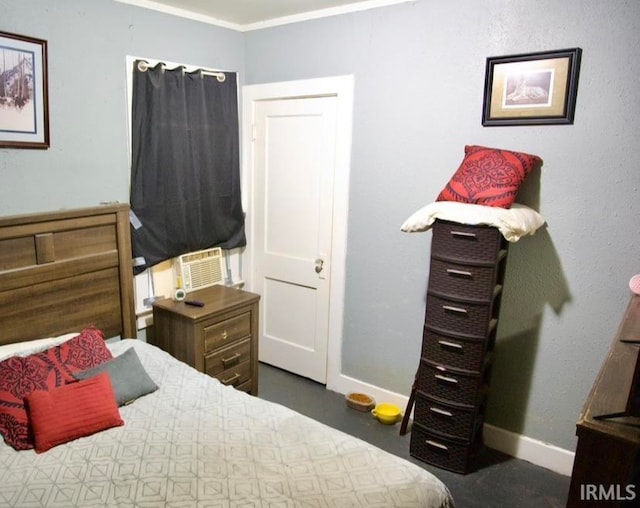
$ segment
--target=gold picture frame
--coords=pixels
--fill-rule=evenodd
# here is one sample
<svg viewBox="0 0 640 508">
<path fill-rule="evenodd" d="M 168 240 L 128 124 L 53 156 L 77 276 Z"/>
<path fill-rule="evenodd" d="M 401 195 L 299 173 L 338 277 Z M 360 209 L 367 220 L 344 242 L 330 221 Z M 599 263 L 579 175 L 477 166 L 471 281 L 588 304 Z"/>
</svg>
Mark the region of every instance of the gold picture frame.
<svg viewBox="0 0 640 508">
<path fill-rule="evenodd" d="M 487 58 L 482 126 L 538 125 L 551 124 L 573 124 L 574 119 L 581 54 L 581 48 L 572 48 L 563 50 Z"/>
</svg>

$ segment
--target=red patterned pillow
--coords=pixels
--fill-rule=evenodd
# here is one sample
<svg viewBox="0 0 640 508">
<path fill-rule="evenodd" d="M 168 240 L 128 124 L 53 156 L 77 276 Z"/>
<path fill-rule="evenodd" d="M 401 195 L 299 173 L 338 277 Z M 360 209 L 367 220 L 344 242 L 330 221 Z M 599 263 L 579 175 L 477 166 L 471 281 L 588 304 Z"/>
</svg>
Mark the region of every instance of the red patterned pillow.
<svg viewBox="0 0 640 508">
<path fill-rule="evenodd" d="M 506 208 L 510 208 L 515 200 L 520 186 L 528 174 L 542 164 L 542 160 L 537 156 L 524 153 L 473 145 L 466 145 L 465 150 L 465 158 L 449 182 L 437 197 L 436 201 L 452 201 Z"/>
<path fill-rule="evenodd" d="M 71 373 L 82 371 L 101 364 L 113 358 L 112 354 L 106 346 L 103 333 L 98 329 L 91 327 L 83 330 L 79 335 L 60 345 L 32 355 L 29 358 L 40 363 L 44 369 L 48 369 L 50 375 L 55 375 L 57 380 L 58 376 L 67 383 L 75 380 Z M 54 386 L 60 386 L 59 382 Z"/>
<path fill-rule="evenodd" d="M 12 357 L 0 362 L 0 431 L 6 443 L 18 450 L 30 449 L 34 448 L 33 437 L 29 430 L 27 413 L 24 404 L 24 399 L 35 390 L 49 390 L 74 380 L 72 373 L 82 371 L 111 359 L 112 355 L 106 346 L 102 332 L 94 328 L 87 328 L 74 338 L 56 347 L 25 357 Z"/>
<path fill-rule="evenodd" d="M 28 439 L 28 432 L 27 417 L 22 399 L 36 389 L 43 390 L 48 388 L 39 373 L 33 371 L 34 365 L 25 358 L 15 356 L 0 362 L 0 432 L 3 436 L 6 443 L 18 450 L 33 448 Z"/>
<path fill-rule="evenodd" d="M 105 372 L 89 379 L 72 383 L 47 391 L 38 390 L 33 392 L 25 399 L 34 436 L 36 453 L 41 453 L 61 444 L 114 427 L 124 425 L 119 412 L 109 375 Z"/>
</svg>

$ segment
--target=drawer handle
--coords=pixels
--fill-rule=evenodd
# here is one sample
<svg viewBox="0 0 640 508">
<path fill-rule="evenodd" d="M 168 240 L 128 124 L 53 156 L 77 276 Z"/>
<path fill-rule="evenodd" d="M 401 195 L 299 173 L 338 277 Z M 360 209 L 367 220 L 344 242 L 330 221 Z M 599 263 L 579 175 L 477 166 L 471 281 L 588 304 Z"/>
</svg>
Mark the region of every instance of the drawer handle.
<svg viewBox="0 0 640 508">
<path fill-rule="evenodd" d="M 438 343 L 442 346 L 462 350 L 463 348 L 464 347 L 460 344 L 455 343 L 443 340 L 439 340 Z"/>
<path fill-rule="evenodd" d="M 447 268 L 449 269 L 446 269 L 446 273 L 449 275 L 461 276 L 463 277 L 472 278 L 472 272 L 454 269 Z"/>
<path fill-rule="evenodd" d="M 221 335 L 222 340 L 226 340 L 228 338 L 228 334 L 226 329 L 224 330 L 223 331 Z"/>
<path fill-rule="evenodd" d="M 452 384 L 458 384 L 458 380 L 454 378 L 446 376 L 444 376 L 440 374 L 435 374 L 435 378 L 442 381 Z"/>
<path fill-rule="evenodd" d="M 237 352 L 231 356 L 227 358 L 222 358 L 221 361 L 225 366 L 226 368 L 226 364 L 237 360 L 241 357 L 241 354 Z"/>
<path fill-rule="evenodd" d="M 453 417 L 453 415 L 451 412 L 435 407 L 429 407 L 429 410 L 432 412 L 448 417 Z"/>
<path fill-rule="evenodd" d="M 452 230 L 450 233 L 452 236 L 457 237 L 472 238 L 476 238 L 476 234 L 475 233 L 459 231 Z"/>
<path fill-rule="evenodd" d="M 430 440 L 426 440 L 425 443 L 430 446 L 444 450 L 447 450 L 448 452 L 448 448 L 447 446 L 437 442 Z"/>
<path fill-rule="evenodd" d="M 466 314 L 468 313 L 467 309 L 462 308 L 448 305 L 442 305 L 443 310 L 457 313 L 462 314 Z"/>
<path fill-rule="evenodd" d="M 234 375 L 229 378 L 225 379 L 222 380 L 222 383 L 226 385 L 231 384 L 236 384 L 240 377 L 240 375 L 239 373 L 235 373 Z"/>
</svg>

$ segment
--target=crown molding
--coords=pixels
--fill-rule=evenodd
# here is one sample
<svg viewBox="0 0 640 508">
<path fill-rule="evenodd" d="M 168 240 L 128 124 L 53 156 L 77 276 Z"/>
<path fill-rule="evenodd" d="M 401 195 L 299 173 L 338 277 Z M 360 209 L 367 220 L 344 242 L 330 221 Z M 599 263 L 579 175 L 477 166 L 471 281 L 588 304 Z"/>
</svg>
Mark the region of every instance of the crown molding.
<svg viewBox="0 0 640 508">
<path fill-rule="evenodd" d="M 245 24 L 232 23 L 222 19 L 204 15 L 187 10 L 173 7 L 151 0 L 113 0 L 117 2 L 136 6 L 217 26 L 241 32 L 245 32 L 322 18 L 361 11 L 403 3 L 414 2 L 418 0 L 369 0 L 356 2 L 341 6 L 315 10 L 298 14 L 274 18 L 258 22 Z"/>
</svg>

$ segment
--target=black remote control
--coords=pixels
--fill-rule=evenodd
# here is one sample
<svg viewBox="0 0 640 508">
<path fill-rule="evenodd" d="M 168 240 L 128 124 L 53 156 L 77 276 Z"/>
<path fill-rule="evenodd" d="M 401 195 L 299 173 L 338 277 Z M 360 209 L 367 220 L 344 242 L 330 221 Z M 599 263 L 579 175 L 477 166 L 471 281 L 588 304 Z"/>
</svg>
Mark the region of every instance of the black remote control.
<svg viewBox="0 0 640 508">
<path fill-rule="evenodd" d="M 200 301 L 194 300 L 186 300 L 183 302 L 187 305 L 198 307 L 204 307 L 204 303 Z"/>
</svg>

